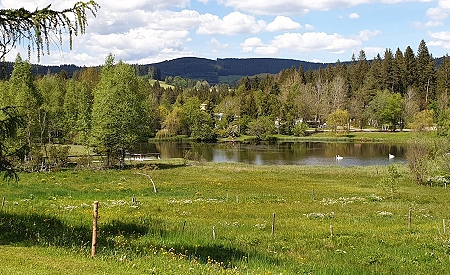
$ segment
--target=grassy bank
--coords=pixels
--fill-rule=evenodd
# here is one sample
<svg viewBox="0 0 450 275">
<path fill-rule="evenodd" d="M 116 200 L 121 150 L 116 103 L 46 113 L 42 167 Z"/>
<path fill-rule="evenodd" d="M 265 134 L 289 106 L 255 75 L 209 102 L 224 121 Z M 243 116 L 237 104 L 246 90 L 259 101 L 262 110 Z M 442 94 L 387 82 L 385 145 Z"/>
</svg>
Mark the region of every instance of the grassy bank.
<svg viewBox="0 0 450 275">
<path fill-rule="evenodd" d="M 302 137 L 279 135 L 274 135 L 269 137 L 270 141 L 289 142 L 304 142 L 308 141 L 325 142 L 374 142 L 397 143 L 406 143 L 413 136 L 417 134 L 413 132 L 396 132 L 374 131 L 358 131 L 346 133 L 333 133 L 328 131 L 324 132 L 320 132 L 311 131 L 307 135 Z M 234 140 L 240 142 L 251 142 L 255 140 L 255 137 L 243 135 L 234 139 Z M 218 140 L 229 142 L 232 138 L 222 138 Z M 429 134 L 434 135 L 434 132 Z"/>
<path fill-rule="evenodd" d="M 184 166 L 182 160 L 172 160 L 122 171 L 109 170 L 89 171 L 66 171 L 46 173 L 22 174 L 20 183 L 3 183 L 0 187 L 0 197 L 6 197 L 0 216 L 0 264 L 7 273 L 48 274 L 59 274 L 71 272 L 77 274 L 345 274 L 443 274 L 450 269 L 450 233 L 444 232 L 443 221 L 449 218 L 448 190 L 443 187 L 425 187 L 412 184 L 405 166 L 395 166 L 401 176 L 394 186 L 394 194 L 380 182 L 388 176 L 387 167 L 368 167 L 262 166 L 208 163 L 201 166 Z M 97 258 L 90 259 L 92 215 L 92 202 L 99 200 L 99 241 Z M 159 191 L 155 193 L 148 177 L 141 174 L 150 175 Z M 273 213 L 276 221 L 272 232 Z M 411 227 L 409 223 L 410 209 L 412 214 Z M 137 202 L 131 202 L 134 195 Z"/>
</svg>

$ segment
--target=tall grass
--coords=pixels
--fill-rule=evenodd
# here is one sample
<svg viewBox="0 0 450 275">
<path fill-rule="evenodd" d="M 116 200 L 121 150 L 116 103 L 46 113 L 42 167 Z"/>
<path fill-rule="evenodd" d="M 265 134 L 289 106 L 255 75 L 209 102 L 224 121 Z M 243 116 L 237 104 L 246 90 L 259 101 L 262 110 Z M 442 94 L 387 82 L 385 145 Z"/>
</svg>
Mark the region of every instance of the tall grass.
<svg viewBox="0 0 450 275">
<path fill-rule="evenodd" d="M 261 166 L 211 163 L 187 166 L 180 160 L 168 163 L 160 162 L 155 163 L 158 168 L 148 167 L 130 168 L 126 170 L 66 171 L 46 173 L 22 174 L 20 183 L 3 183 L 0 187 L 0 197 L 6 198 L 0 217 L 0 242 L 2 251 L 16 254 L 18 261 L 11 261 L 11 255 L 1 254 L 0 263 L 8 271 L 28 272 L 28 266 L 35 266 L 36 275 L 51 270 L 56 274 L 69 272 L 102 274 L 112 272 L 117 274 L 291 274 L 444 274 L 450 267 L 450 229 L 444 234 L 443 219 L 449 219 L 448 190 L 442 187 L 426 187 L 413 184 L 405 166 L 395 166 L 400 175 L 394 196 L 383 184 L 385 178 L 389 176 L 388 167 L 286 166 Z M 99 200 L 99 241 L 97 258 L 90 259 L 90 238 L 92 222 L 92 202 Z M 157 186 L 158 193 L 154 193 L 152 183 L 142 173 L 149 174 Z M 412 209 L 412 226 L 408 228 L 408 212 Z M 272 222 L 273 212 L 276 217 L 272 236 Z M 216 239 L 212 238 L 214 226 Z M 37 257 L 28 257 L 31 252 Z M 137 201 L 132 203 L 133 195 Z"/>
</svg>

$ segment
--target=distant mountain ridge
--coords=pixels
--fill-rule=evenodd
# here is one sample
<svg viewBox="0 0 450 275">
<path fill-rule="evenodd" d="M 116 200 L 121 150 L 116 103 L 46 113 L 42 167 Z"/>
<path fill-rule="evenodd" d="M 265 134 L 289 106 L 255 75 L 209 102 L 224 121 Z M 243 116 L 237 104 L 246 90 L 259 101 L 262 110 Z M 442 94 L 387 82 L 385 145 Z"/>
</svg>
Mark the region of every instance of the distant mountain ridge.
<svg viewBox="0 0 450 275">
<path fill-rule="evenodd" d="M 317 63 L 291 59 L 267 58 L 219 58 L 215 60 L 195 57 L 183 57 L 161 62 L 143 65 L 137 64 L 131 64 L 135 69 L 138 75 L 148 75 L 150 71 L 154 73 L 160 81 L 169 76 L 179 76 L 183 78 L 205 80 L 212 85 L 219 83 L 219 78 L 229 76 L 252 76 L 260 74 L 276 74 L 282 71 L 293 67 L 298 68 L 302 66 L 305 71 L 310 69 L 315 70 L 319 69 L 320 67 L 324 68 L 330 64 L 326 63 Z M 68 64 L 64 64 L 57 66 L 49 66 L 37 64 L 32 64 L 33 73 L 38 75 L 53 74 L 59 73 L 63 71 L 67 72 L 68 76 L 72 77 L 75 72 L 86 68 L 86 66 L 79 66 Z M 1 74 L 2 78 L 7 77 L 11 74 L 14 62 L 4 62 Z"/>
<path fill-rule="evenodd" d="M 245 76 L 250 76 L 267 73 L 270 74 L 276 74 L 285 69 L 293 67 L 299 68 L 301 65 L 305 71 L 310 69 L 315 70 L 321 67 L 324 68 L 329 64 L 325 63 L 316 63 L 291 59 L 265 58 L 219 58 L 215 60 L 193 57 L 185 57 L 156 63 L 148 65 L 154 67 L 159 71 L 161 80 L 169 76 L 179 76 L 185 78 L 206 80 L 211 84 L 215 84 L 219 83 L 219 77 L 224 76 L 236 75 Z"/>
</svg>

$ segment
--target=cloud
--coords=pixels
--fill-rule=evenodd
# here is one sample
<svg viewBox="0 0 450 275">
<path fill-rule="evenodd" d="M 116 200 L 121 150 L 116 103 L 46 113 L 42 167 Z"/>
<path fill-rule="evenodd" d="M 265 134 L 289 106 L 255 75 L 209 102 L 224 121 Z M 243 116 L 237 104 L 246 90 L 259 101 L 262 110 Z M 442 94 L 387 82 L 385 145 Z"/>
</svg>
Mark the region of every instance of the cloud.
<svg viewBox="0 0 450 275">
<path fill-rule="evenodd" d="M 218 34 L 231 36 L 239 34 L 257 33 L 266 28 L 266 23 L 262 20 L 256 20 L 254 16 L 244 14 L 240 12 L 232 12 L 221 19 L 215 15 L 208 15 L 208 20 L 204 20 L 201 25 L 197 30 L 197 34 L 210 35 L 214 35 Z"/>
<path fill-rule="evenodd" d="M 362 50 L 365 52 L 367 59 L 373 59 L 379 54 L 381 54 L 385 52 L 386 48 L 378 47 L 364 47 Z"/>
<path fill-rule="evenodd" d="M 370 38 L 381 34 L 381 32 L 377 30 L 373 31 L 368 30 L 364 30 L 359 32 L 359 36 L 358 36 L 362 41 L 366 41 L 370 39 Z"/>
<path fill-rule="evenodd" d="M 445 10 L 446 9 L 438 8 L 429 8 L 426 13 L 426 15 L 430 18 L 435 21 L 439 21 L 443 20 L 448 17 L 448 15 Z"/>
<path fill-rule="evenodd" d="M 256 37 L 250 37 L 252 38 L 247 38 L 242 44 L 241 42 L 242 51 L 245 52 L 251 52 L 257 47 L 263 47 L 264 45 L 264 44 L 260 38 Z"/>
<path fill-rule="evenodd" d="M 154 30 L 146 28 L 136 28 L 122 34 L 114 34 L 114 33 L 105 35 L 95 34 L 91 34 L 87 47 L 92 56 L 98 53 L 111 52 L 115 54 L 118 59 L 131 60 L 139 60 L 148 56 L 156 55 L 165 50 L 176 51 L 184 51 L 184 43 L 189 40 L 189 31 L 170 31 Z"/>
<path fill-rule="evenodd" d="M 297 22 L 293 21 L 291 18 L 284 16 L 277 16 L 274 20 L 268 24 L 266 30 L 271 32 L 275 32 L 285 30 L 290 30 L 297 29 L 301 28 L 301 25 Z"/>
<path fill-rule="evenodd" d="M 317 0 L 313 1 L 303 0 L 279 0 L 275 1 L 271 0 L 249 0 L 245 1 L 239 0 L 221 0 L 219 2 L 226 6 L 236 8 L 234 9 L 245 11 L 254 14 L 271 14 L 290 15 L 294 14 L 299 15 L 304 15 L 308 13 L 312 10 L 321 11 L 327 11 L 336 8 L 346 8 L 364 4 L 372 3 L 375 1 L 367 0 Z"/>
<path fill-rule="evenodd" d="M 430 37 L 434 38 L 435 39 L 447 41 L 450 41 L 450 32 L 446 31 L 442 31 L 444 32 L 436 32 L 434 33 L 430 32 L 428 33 Z"/>
<path fill-rule="evenodd" d="M 450 49 L 450 32 L 448 31 L 443 31 L 441 32 L 428 32 L 428 35 L 434 40 L 427 42 L 427 44 L 428 46 L 433 47 L 441 47 L 446 49 Z"/>
<path fill-rule="evenodd" d="M 360 17 L 358 13 L 350 13 L 348 17 L 350 18 L 348 19 L 359 19 Z"/>
<path fill-rule="evenodd" d="M 266 45 L 259 38 L 255 37 L 248 39 L 243 43 L 241 44 L 243 52 L 248 52 L 252 51 L 256 53 L 275 53 L 281 50 L 285 50 L 293 52 L 312 52 L 321 50 L 325 50 L 334 53 L 342 53 L 350 48 L 362 45 L 359 39 L 346 38 L 338 34 L 329 34 L 322 32 L 307 32 L 305 33 L 286 33 L 281 35 L 275 36 L 272 41 Z"/>
<path fill-rule="evenodd" d="M 413 22 L 412 25 L 414 28 L 421 29 L 427 29 L 427 28 L 443 26 L 445 24 L 441 21 L 429 21 L 425 23 L 423 23 L 416 21 L 417 22 Z"/>
<path fill-rule="evenodd" d="M 426 13 L 426 14 L 431 20 L 436 21 L 441 21 L 447 18 L 450 11 L 450 1 L 448 0 L 439 0 L 438 2 L 438 6 L 434 8 L 429 8 Z"/>
<path fill-rule="evenodd" d="M 222 50 L 224 50 L 228 48 L 230 44 L 222 43 L 214 37 L 207 43 L 212 49 L 213 53 L 218 53 Z"/>
</svg>

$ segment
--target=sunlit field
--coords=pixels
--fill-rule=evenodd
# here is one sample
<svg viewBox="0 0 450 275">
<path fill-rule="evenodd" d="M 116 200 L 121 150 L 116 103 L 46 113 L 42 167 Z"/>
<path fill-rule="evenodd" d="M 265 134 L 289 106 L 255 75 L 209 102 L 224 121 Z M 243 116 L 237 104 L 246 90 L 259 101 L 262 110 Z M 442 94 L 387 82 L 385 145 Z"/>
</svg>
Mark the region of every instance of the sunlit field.
<svg viewBox="0 0 450 275">
<path fill-rule="evenodd" d="M 290 166 L 257 166 L 241 164 L 191 163 L 187 166 L 182 159 L 150 162 L 145 166 L 129 167 L 125 170 L 70 170 L 46 173 L 20 174 L 20 181 L 0 184 L 0 198 L 4 198 L 0 214 L 0 273 L 13 274 L 187 274 L 444 274 L 450 269 L 449 189 L 442 186 L 419 186 L 413 183 L 405 166 L 394 166 L 401 178 L 389 181 L 388 167 Z M 92 207 L 93 201 L 99 201 L 98 242 L 97 255 L 91 259 Z M 154 193 L 152 178 L 158 192 Z"/>
</svg>

